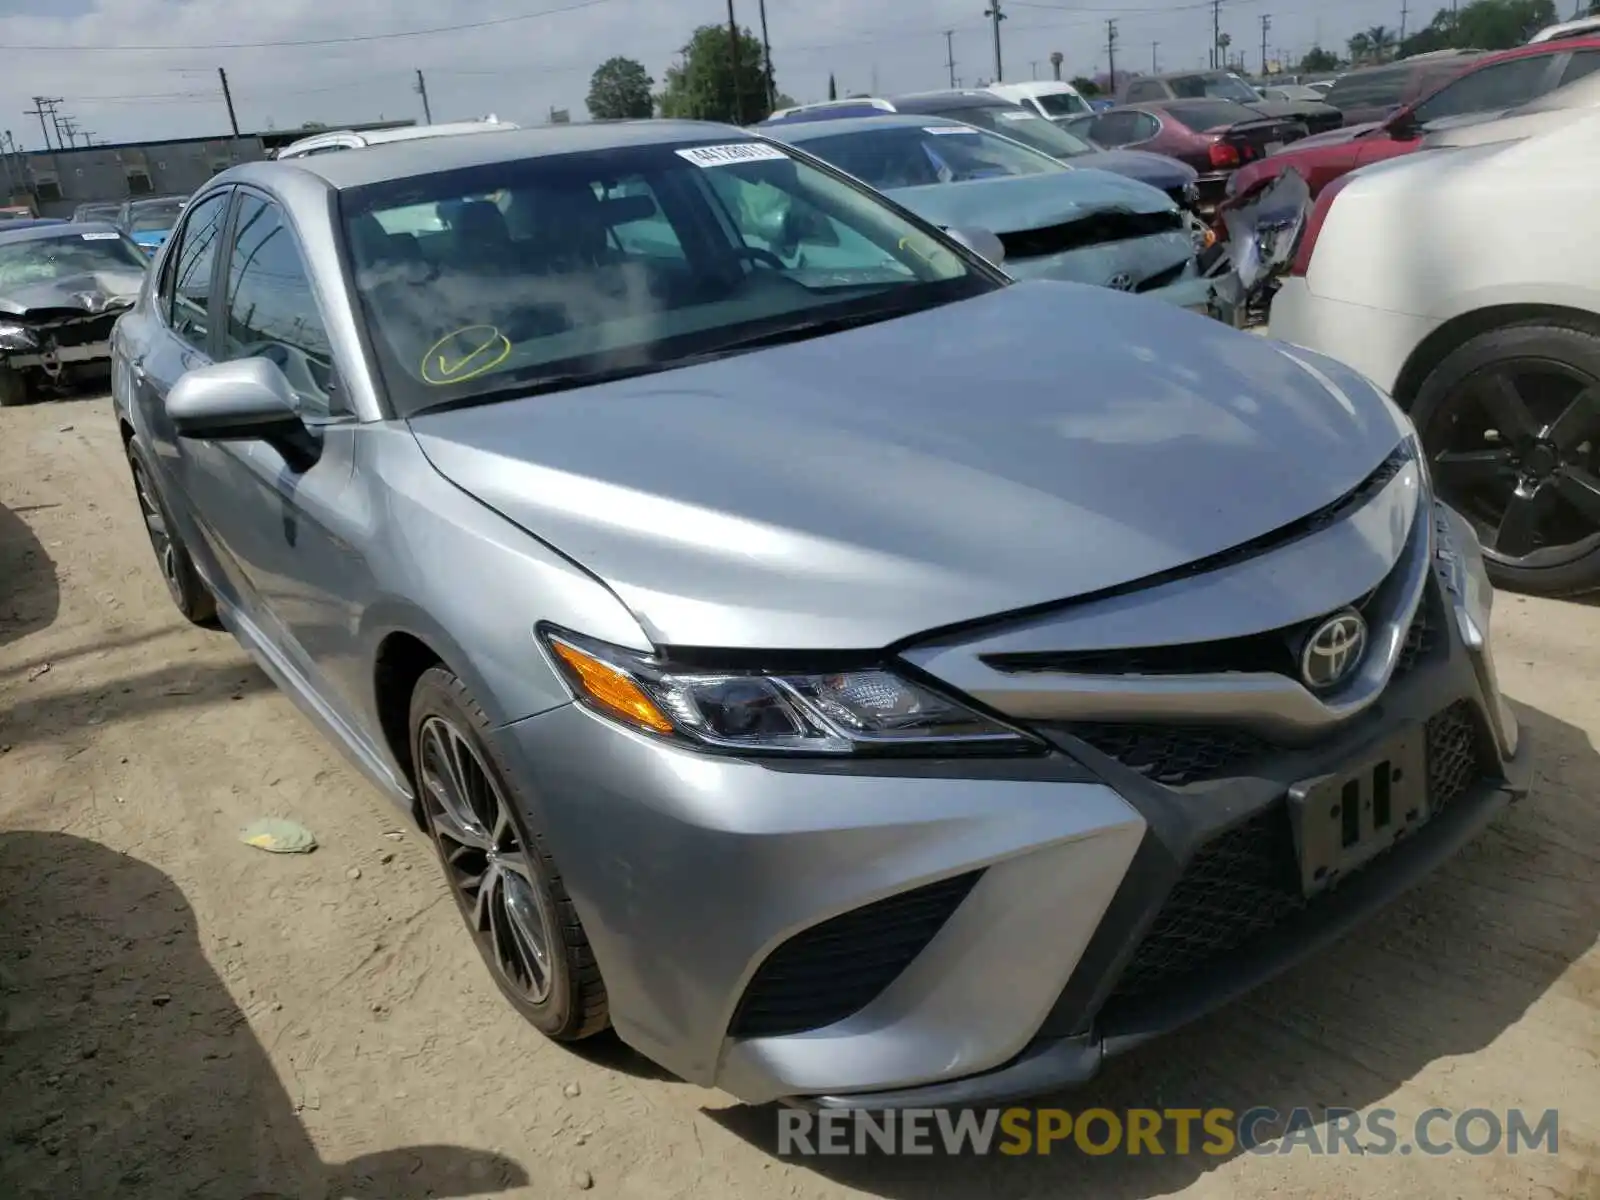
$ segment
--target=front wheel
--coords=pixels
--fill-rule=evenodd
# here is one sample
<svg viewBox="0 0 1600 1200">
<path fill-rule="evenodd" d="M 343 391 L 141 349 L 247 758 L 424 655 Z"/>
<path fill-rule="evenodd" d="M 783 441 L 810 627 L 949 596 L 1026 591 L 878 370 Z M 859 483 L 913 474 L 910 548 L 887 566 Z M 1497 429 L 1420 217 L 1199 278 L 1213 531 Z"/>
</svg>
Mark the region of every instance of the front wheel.
<svg viewBox="0 0 1600 1200">
<path fill-rule="evenodd" d="M 0 407 L 16 407 L 27 403 L 29 396 L 29 390 L 26 378 L 19 372 L 0 365 Z"/>
<path fill-rule="evenodd" d="M 1411 413 L 1429 458 L 1437 492 L 1475 526 L 1482 542 L 1488 573 L 1496 586 L 1543 596 L 1570 595 L 1600 589 L 1600 333 L 1584 327 L 1540 322 L 1503 328 L 1478 335 L 1446 357 L 1424 380 Z"/>
<path fill-rule="evenodd" d="M 549 1038 L 575 1042 L 609 1026 L 606 990 L 575 908 L 541 836 L 529 826 L 514 786 L 483 738 L 490 724 L 462 681 L 441 666 L 423 673 L 414 690 L 410 710 L 410 744 L 419 802 L 457 906 L 497 986 L 517 1010 Z"/>
</svg>

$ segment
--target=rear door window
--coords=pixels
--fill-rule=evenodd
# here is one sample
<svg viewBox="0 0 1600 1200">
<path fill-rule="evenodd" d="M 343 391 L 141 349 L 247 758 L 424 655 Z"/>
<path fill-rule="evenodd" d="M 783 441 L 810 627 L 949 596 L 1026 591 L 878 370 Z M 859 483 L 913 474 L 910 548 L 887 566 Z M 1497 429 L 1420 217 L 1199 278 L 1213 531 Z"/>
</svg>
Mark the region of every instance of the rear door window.
<svg viewBox="0 0 1600 1200">
<path fill-rule="evenodd" d="M 1585 50 L 1573 53 L 1561 76 L 1559 86 L 1563 87 L 1584 77 L 1600 68 L 1600 50 Z"/>
<path fill-rule="evenodd" d="M 1141 81 L 1137 80 L 1130 83 L 1127 87 L 1125 99 L 1129 102 L 1140 102 L 1164 99 L 1168 96 L 1167 86 L 1163 82 L 1147 80 Z"/>
<path fill-rule="evenodd" d="M 1401 103 L 1412 69 L 1404 64 L 1352 72 L 1337 80 L 1327 94 L 1326 101 L 1337 108 L 1380 108 L 1397 106 Z"/>
<path fill-rule="evenodd" d="M 208 197 L 190 208 L 182 229 L 180 243 L 168 253 L 172 274 L 170 321 L 173 330 L 178 336 L 198 349 L 208 349 L 210 325 L 208 313 L 212 294 L 213 270 L 223 221 L 231 191 L 225 190 Z"/>
</svg>

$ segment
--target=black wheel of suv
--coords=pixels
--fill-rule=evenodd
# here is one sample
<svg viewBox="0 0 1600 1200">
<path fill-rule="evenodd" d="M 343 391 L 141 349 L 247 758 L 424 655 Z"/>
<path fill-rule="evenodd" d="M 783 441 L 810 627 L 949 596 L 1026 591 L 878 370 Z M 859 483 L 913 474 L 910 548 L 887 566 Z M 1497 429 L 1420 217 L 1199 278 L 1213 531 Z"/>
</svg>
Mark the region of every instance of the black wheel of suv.
<svg viewBox="0 0 1600 1200">
<path fill-rule="evenodd" d="M 1600 589 L 1600 334 L 1587 328 L 1542 322 L 1508 327 L 1480 334 L 1446 357 L 1422 383 L 1411 412 L 1428 454 L 1438 494 L 1473 523 L 1482 539 L 1488 572 L 1496 586 L 1551 597 Z"/>
<path fill-rule="evenodd" d="M 460 679 L 440 666 L 424 673 L 414 689 L 410 711 L 411 756 L 420 804 L 458 908 L 498 987 L 515 1008 L 542 1032 L 556 1041 L 577 1041 L 609 1026 L 606 991 L 581 923 L 542 837 L 530 828 L 512 782 L 483 737 L 490 724 Z"/>
<path fill-rule="evenodd" d="M 14 407 L 24 405 L 29 399 L 29 390 L 27 378 L 19 372 L 0 365 L 0 407 Z"/>
<path fill-rule="evenodd" d="M 163 579 L 175 604 L 186 619 L 198 625 L 211 626 L 216 618 L 215 599 L 200 578 L 191 558 L 151 483 L 147 471 L 132 443 L 126 449 L 140 511 Z"/>
</svg>

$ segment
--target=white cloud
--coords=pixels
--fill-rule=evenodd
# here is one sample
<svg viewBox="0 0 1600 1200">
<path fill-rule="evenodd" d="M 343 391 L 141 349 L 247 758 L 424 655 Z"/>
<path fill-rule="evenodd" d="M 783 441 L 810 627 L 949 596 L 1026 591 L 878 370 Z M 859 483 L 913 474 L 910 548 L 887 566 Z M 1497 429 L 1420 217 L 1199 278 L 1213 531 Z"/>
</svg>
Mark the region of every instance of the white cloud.
<svg viewBox="0 0 1600 1200">
<path fill-rule="evenodd" d="M 696 25 L 726 22 L 726 0 L 607 0 L 587 9 L 457 33 L 321 46 L 143 51 L 19 50 L 27 46 L 178 46 L 359 36 L 480 21 L 569 5 L 576 0 L 479 0 L 469 5 L 412 0 L 22 0 L 8 4 L 0 26 L 7 67 L 0 79 L 0 123 L 29 147 L 40 144 L 38 120 L 25 114 L 35 95 L 62 97 L 61 111 L 101 138 L 117 141 L 218 134 L 228 129 L 216 68 L 227 68 L 241 129 L 288 128 L 313 120 L 335 125 L 386 117 L 421 117 L 413 71 L 425 70 L 435 120 L 497 114 L 524 122 L 542 121 L 552 106 L 568 108 L 579 118 L 593 66 L 615 53 L 638 58 L 658 80 Z M 778 86 L 801 100 L 824 96 L 830 70 L 843 91 L 903 91 L 943 86 L 947 81 L 944 29 L 953 29 L 957 72 L 966 82 L 993 75 L 992 43 L 980 0 L 767 0 Z M 1104 18 L 1119 13 L 1119 64 L 1148 69 L 1153 40 L 1164 68 L 1203 63 L 1210 34 L 1210 12 L 1188 0 L 1085 0 L 1076 8 L 1015 0 L 1003 29 L 1006 78 L 1047 77 L 1051 50 L 1063 51 L 1068 75 L 1105 69 Z M 1387 0 L 1360 0 L 1318 19 L 1318 0 L 1224 0 L 1224 27 L 1253 64 L 1259 54 L 1258 14 L 1272 12 L 1272 44 L 1302 50 L 1320 33 L 1325 44 L 1338 45 L 1358 26 L 1395 22 Z M 735 0 L 740 24 L 757 28 L 758 0 Z"/>
</svg>

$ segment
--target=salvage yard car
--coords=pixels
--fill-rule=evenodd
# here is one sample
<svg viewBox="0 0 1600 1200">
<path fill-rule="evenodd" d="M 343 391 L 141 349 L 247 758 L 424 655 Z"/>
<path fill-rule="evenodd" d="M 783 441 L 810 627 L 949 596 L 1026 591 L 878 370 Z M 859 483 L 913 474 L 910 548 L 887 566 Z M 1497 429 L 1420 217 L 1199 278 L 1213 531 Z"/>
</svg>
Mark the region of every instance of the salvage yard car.
<svg viewBox="0 0 1600 1200">
<path fill-rule="evenodd" d="M 1271 302 L 1270 334 L 1340 359 L 1366 374 L 1410 411 L 1423 438 L 1438 493 L 1477 527 L 1492 578 L 1498 585 L 1558 596 L 1600 588 L 1600 249 L 1589 229 L 1600 198 L 1600 114 L 1590 113 L 1528 138 L 1432 150 L 1349 174 L 1321 191 L 1291 270 Z M 1506 213 L 1537 214 L 1537 219 L 1505 220 Z"/>
<path fill-rule="evenodd" d="M 110 370 L 109 338 L 115 321 L 132 305 L 143 282 L 147 262 L 140 250 L 110 224 L 39 222 L 0 232 L 0 406 L 15 406 L 85 378 L 104 377 Z"/>
<path fill-rule="evenodd" d="M 779 127 L 771 133 L 855 176 L 940 227 L 979 227 L 998 236 L 1007 272 L 1018 278 L 1046 278 L 1116 287 L 1207 312 L 1210 287 L 1197 268 L 1194 239 L 1180 209 L 1164 193 L 1137 181 L 1094 169 L 1074 169 L 1016 142 L 960 122 L 912 115 L 889 115 Z M 772 243 L 777 246 L 785 237 L 780 214 Z"/>
<path fill-rule="evenodd" d="M 165 242 L 187 203 L 187 197 L 169 196 L 127 201 L 121 209 L 115 222 L 130 238 L 148 254 L 154 254 Z"/>
<path fill-rule="evenodd" d="M 473 134 L 232 168 L 203 187 L 115 339 L 114 406 L 153 546 L 172 596 L 190 618 L 218 617 L 376 784 L 429 830 L 466 926 L 507 999 L 548 1037 L 572 1041 L 606 1028 L 680 1077 L 748 1100 L 870 1107 L 986 1103 L 1084 1081 L 1112 1056 L 1223 1004 L 1349 928 L 1445 860 L 1520 791 L 1529 753 L 1497 688 L 1487 641 L 1492 603 L 1470 526 L 1434 498 L 1409 422 L 1379 390 L 1342 365 L 1137 296 L 1058 282 L 1013 282 L 955 240 L 811 156 L 728 126 L 656 120 Z M 826 268 L 798 265 L 749 222 L 785 194 L 798 245 L 832 254 Z M 435 231 L 410 214 L 443 203 L 461 218 Z"/>
</svg>

